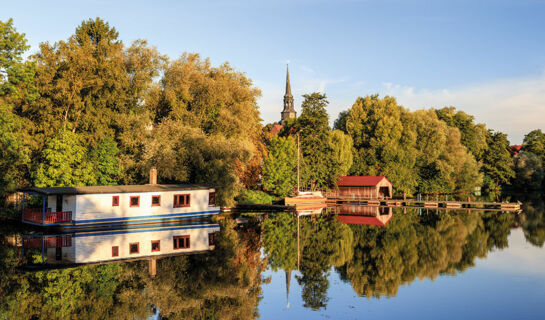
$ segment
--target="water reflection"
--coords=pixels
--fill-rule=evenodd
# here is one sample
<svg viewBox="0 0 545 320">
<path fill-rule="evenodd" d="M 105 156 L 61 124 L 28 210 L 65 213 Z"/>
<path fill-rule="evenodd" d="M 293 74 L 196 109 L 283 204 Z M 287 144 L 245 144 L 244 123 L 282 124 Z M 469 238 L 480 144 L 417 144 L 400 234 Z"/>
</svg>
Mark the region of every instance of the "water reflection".
<svg viewBox="0 0 545 320">
<path fill-rule="evenodd" d="M 351 304 L 376 303 L 374 298 L 399 296 L 400 288 L 419 279 L 437 279 L 444 275 L 455 276 L 470 269 L 475 271 L 478 259 L 485 259 L 492 251 L 503 249 L 506 257 L 517 257 L 517 253 L 509 252 L 509 234 L 518 227 L 532 245 L 542 246 L 545 238 L 545 206 L 540 198 L 524 202 L 522 214 L 474 211 L 444 211 L 375 207 L 343 206 L 311 211 L 308 215 L 299 215 L 288 212 L 271 213 L 262 217 L 246 219 L 244 224 L 237 225 L 235 219 L 225 218 L 217 223 L 205 222 L 165 227 L 149 226 L 142 230 L 110 230 L 90 231 L 83 234 L 52 234 L 30 237 L 25 241 L 16 231 L 6 235 L 0 248 L 0 267 L 5 271 L 0 280 L 0 295 L 3 299 L 0 311 L 0 318 L 105 318 L 145 318 L 154 314 L 170 318 L 217 318 L 250 319 L 262 316 L 275 317 L 278 310 L 288 307 L 293 317 L 305 316 L 302 310 L 328 312 L 337 296 L 350 297 Z M 40 266 L 43 258 L 49 266 L 68 263 L 70 267 L 29 272 L 19 267 L 22 254 L 27 264 L 35 262 Z M 190 246 L 182 255 L 174 252 L 173 237 L 186 235 L 191 231 Z M 150 277 L 148 261 L 158 257 L 155 277 Z M 482 265 L 491 270 L 503 260 L 491 259 Z M 47 236 L 72 237 L 70 245 L 64 240 L 48 240 Z M 160 253 L 152 252 L 152 241 L 160 241 Z M 138 253 L 130 253 L 130 244 L 139 242 Z M 439 292 L 448 290 L 436 282 L 431 285 Z M 275 288 L 270 295 L 262 294 L 262 288 Z M 113 246 L 119 246 L 118 257 L 112 257 Z M 463 276 L 450 277 L 464 286 Z M 419 295 L 412 286 L 406 288 L 410 295 Z M 214 232 L 212 248 L 208 235 Z M 61 244 L 60 261 L 56 244 Z M 72 263 L 93 263 L 73 267 Z M 199 254 L 187 254 L 195 249 Z"/>
<path fill-rule="evenodd" d="M 41 254 L 41 262 L 45 264 L 76 264 L 101 263 L 127 259 L 136 260 L 146 258 L 159 258 L 171 255 L 193 253 L 211 250 L 214 246 L 214 234 L 220 230 L 219 225 L 206 220 L 171 224 L 156 224 L 120 229 L 103 229 L 61 234 L 31 234 L 23 235 L 23 264 L 31 263 L 37 260 L 33 256 L 38 250 Z"/>
</svg>

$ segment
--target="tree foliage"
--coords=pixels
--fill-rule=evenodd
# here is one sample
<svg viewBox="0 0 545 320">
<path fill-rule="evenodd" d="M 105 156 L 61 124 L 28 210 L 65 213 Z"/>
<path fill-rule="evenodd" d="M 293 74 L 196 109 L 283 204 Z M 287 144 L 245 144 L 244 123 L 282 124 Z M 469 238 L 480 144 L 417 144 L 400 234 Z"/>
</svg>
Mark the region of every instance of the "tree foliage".
<svg viewBox="0 0 545 320">
<path fill-rule="evenodd" d="M 263 184 L 264 188 L 280 196 L 286 196 L 296 187 L 297 181 L 297 154 L 296 143 L 292 137 L 283 137 L 275 136 L 269 141 L 268 148 L 268 153 L 263 164 Z"/>
</svg>

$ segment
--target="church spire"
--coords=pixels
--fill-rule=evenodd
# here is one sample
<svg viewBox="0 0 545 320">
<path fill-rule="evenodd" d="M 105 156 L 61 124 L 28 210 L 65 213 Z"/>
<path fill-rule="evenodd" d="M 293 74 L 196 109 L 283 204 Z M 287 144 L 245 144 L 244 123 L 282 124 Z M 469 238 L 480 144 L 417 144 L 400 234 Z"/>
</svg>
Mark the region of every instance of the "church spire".
<svg viewBox="0 0 545 320">
<path fill-rule="evenodd" d="M 287 64 L 286 69 L 286 89 L 285 96 L 292 96 L 291 91 L 290 81 L 289 76 L 289 68 Z"/>
<path fill-rule="evenodd" d="M 293 104 L 293 97 L 291 92 L 291 88 L 289 76 L 289 69 L 287 64 L 286 73 L 286 91 L 284 97 L 284 108 L 281 114 L 281 122 L 284 123 L 287 119 L 296 117 L 296 113 Z"/>
</svg>

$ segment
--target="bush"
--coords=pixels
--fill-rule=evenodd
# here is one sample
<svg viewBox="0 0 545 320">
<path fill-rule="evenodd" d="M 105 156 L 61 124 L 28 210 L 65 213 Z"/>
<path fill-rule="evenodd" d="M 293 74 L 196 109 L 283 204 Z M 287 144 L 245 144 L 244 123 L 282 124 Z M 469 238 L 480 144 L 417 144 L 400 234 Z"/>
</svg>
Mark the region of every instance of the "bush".
<svg viewBox="0 0 545 320">
<path fill-rule="evenodd" d="M 236 199 L 239 204 L 272 204 L 273 201 L 277 200 L 277 198 L 262 191 L 250 190 L 243 190 Z"/>
</svg>

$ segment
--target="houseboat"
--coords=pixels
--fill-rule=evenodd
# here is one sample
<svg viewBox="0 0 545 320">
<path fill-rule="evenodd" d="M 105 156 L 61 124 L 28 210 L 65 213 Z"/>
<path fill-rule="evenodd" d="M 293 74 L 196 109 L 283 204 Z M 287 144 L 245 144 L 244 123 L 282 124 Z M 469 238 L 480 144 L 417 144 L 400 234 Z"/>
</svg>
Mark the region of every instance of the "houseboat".
<svg viewBox="0 0 545 320">
<path fill-rule="evenodd" d="M 214 236 L 220 230 L 220 226 L 208 220 L 202 220 L 197 222 L 179 222 L 175 224 L 166 224 L 144 225 L 133 227 L 57 234 L 29 235 L 23 236 L 23 250 L 28 251 L 37 250 L 41 251 L 42 258 L 41 262 L 50 265 L 66 265 L 113 262 L 123 260 L 139 260 L 153 258 L 160 258 L 173 255 L 204 252 L 214 250 Z"/>
<path fill-rule="evenodd" d="M 92 228 L 103 226 L 126 225 L 165 222 L 170 222 L 184 219 L 209 217 L 220 212 L 220 207 L 216 205 L 215 189 L 213 186 L 189 184 L 157 184 L 151 183 L 144 185 L 99 186 L 29 188 L 20 190 L 23 194 L 22 222 L 39 226 L 58 227 L 67 229 Z M 29 195 L 33 195 L 33 200 L 29 201 Z M 30 202 L 35 206 L 28 206 Z"/>
</svg>

